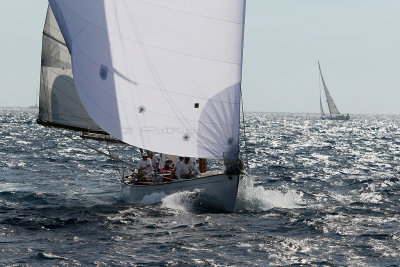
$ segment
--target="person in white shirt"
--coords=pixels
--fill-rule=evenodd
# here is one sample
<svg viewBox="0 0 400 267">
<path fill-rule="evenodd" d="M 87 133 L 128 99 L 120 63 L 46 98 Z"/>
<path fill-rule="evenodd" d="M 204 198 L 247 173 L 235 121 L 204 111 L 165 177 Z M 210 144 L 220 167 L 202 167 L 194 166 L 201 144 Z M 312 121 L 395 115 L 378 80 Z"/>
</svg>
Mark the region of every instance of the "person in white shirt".
<svg viewBox="0 0 400 267">
<path fill-rule="evenodd" d="M 184 160 L 177 163 L 176 166 L 175 176 L 179 179 L 186 178 L 186 179 L 191 178 L 195 175 L 198 174 L 200 174 L 200 172 L 194 164 L 190 161 L 190 157 L 185 157 Z M 195 173 L 195 174 L 193 173 L 194 171 Z"/>
<path fill-rule="evenodd" d="M 181 157 L 180 155 L 179 159 L 175 165 L 173 172 L 172 170 L 171 178 L 177 178 L 176 174 L 175 176 L 177 169 L 180 169 L 182 164 L 183 164 L 184 160 L 184 157 Z"/>
<path fill-rule="evenodd" d="M 137 167 L 138 171 L 138 178 L 140 178 L 147 175 L 153 174 L 153 169 L 151 160 L 148 157 L 146 152 L 143 152 L 142 154 L 142 158 L 143 159 L 139 160 Z"/>
</svg>

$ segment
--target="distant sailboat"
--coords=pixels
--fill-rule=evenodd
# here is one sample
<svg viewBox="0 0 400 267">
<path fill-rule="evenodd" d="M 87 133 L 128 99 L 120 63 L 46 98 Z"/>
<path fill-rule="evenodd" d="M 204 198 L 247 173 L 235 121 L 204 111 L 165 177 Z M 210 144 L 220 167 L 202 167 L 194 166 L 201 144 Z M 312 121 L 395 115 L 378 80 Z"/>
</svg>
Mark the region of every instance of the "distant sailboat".
<svg viewBox="0 0 400 267">
<path fill-rule="evenodd" d="M 28 107 L 28 108 L 33 109 L 38 109 L 39 107 L 37 103 L 37 102 L 33 105 Z M 38 99 L 38 92 L 36 92 L 36 99 Z"/>
<path fill-rule="evenodd" d="M 319 61 L 318 64 L 320 74 L 324 89 L 329 111 L 329 115 L 326 115 L 323 109 L 322 101 L 321 98 L 321 94 L 320 97 L 320 107 L 321 119 L 338 120 L 349 120 L 350 118 L 349 114 L 341 114 L 335 104 L 329 92 L 323 77 Z"/>
</svg>

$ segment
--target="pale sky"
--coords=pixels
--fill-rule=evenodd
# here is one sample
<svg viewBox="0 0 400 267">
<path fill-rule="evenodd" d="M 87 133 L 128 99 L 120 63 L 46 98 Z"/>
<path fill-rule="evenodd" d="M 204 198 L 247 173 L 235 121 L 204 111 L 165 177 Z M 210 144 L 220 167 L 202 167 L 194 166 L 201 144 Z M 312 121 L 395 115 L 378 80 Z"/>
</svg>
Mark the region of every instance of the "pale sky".
<svg viewBox="0 0 400 267">
<path fill-rule="evenodd" d="M 319 90 L 320 86 L 317 61 L 320 61 L 325 80 L 341 113 L 362 114 L 400 114 L 400 33 L 400 0 L 247 0 L 247 4 L 243 77 L 243 94 L 245 110 L 250 111 L 283 112 L 319 112 Z M 41 37 L 47 6 L 47 0 L 1 0 L 0 19 L 0 57 L 1 89 L 0 106 L 30 106 L 37 102 L 36 96 L 39 86 Z"/>
</svg>

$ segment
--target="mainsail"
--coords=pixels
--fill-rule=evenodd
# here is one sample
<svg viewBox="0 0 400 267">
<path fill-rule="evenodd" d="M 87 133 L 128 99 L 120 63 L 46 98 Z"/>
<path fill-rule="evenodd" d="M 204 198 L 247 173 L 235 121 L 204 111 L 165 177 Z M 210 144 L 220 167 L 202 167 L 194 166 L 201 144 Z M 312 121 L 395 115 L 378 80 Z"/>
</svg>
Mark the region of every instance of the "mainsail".
<svg viewBox="0 0 400 267">
<path fill-rule="evenodd" d="M 131 145 L 169 154 L 218 159 L 230 158 L 234 160 L 238 156 L 240 100 L 245 6 L 246 0 L 139 0 L 125 1 L 103 0 L 90 1 L 74 0 L 67 1 L 57 0 L 49 0 L 52 9 L 72 58 L 72 66 L 77 93 L 85 109 L 95 123 L 115 137 Z M 62 53 L 64 60 L 59 68 L 71 77 L 68 52 L 61 37 L 50 38 Z"/>
<path fill-rule="evenodd" d="M 90 118 L 80 100 L 75 87 L 72 72 L 71 57 L 51 8 L 48 7 L 46 19 L 43 32 L 41 70 L 39 108 L 38 123 L 45 125 L 87 132 L 104 133 L 102 129 Z"/>
<path fill-rule="evenodd" d="M 330 114 L 331 116 L 334 115 L 339 115 L 340 113 L 337 108 L 329 92 L 323 77 L 321 69 L 319 62 L 318 63 L 319 69 L 321 78 L 323 83 L 324 90 L 326 97 Z"/>
</svg>

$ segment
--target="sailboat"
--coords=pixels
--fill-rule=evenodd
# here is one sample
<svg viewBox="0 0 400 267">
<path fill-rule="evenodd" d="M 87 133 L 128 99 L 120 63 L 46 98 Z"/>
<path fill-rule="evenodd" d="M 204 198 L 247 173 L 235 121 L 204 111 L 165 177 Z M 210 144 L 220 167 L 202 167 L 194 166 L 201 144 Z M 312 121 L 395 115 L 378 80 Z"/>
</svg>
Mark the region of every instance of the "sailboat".
<svg viewBox="0 0 400 267">
<path fill-rule="evenodd" d="M 321 94 L 320 95 L 320 109 L 321 119 L 338 120 L 349 120 L 350 118 L 349 114 L 341 114 L 335 104 L 329 92 L 321 71 L 320 63 L 318 61 L 318 64 L 320 75 L 322 81 L 328 107 L 329 111 L 329 115 L 325 114 L 322 103 Z"/>
<path fill-rule="evenodd" d="M 110 0 L 88 1 L 74 0 L 68 1 L 50 0 L 43 32 L 38 124 L 80 133 L 82 137 L 109 142 L 118 142 L 159 153 L 224 161 L 224 170 L 205 172 L 193 178 L 148 184 L 137 184 L 121 179 L 123 197 L 129 202 L 140 202 L 153 195 L 168 195 L 182 191 L 197 192 L 203 206 L 222 211 L 231 212 L 235 210 L 239 181 L 243 175 L 243 165 L 239 155 L 239 134 L 244 28 L 246 0 L 232 0 L 116 1 Z"/>
</svg>

